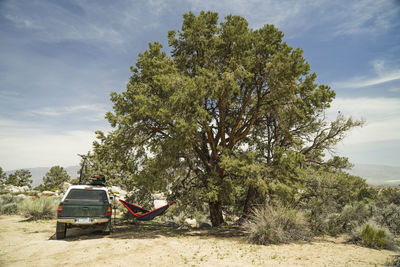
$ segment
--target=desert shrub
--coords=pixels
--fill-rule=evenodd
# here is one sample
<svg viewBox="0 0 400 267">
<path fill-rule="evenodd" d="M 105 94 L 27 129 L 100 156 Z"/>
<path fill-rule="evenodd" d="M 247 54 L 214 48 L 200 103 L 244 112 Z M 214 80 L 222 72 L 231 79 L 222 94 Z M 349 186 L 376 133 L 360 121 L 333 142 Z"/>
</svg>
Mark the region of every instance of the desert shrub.
<svg viewBox="0 0 400 267">
<path fill-rule="evenodd" d="M 328 216 L 326 232 L 331 235 L 335 235 L 347 232 L 349 232 L 358 226 L 361 225 L 371 218 L 374 208 L 373 206 L 362 202 L 359 202 L 346 205 L 340 213 L 336 214 L 332 214 Z"/>
<path fill-rule="evenodd" d="M 382 227 L 371 221 L 370 221 L 353 230 L 351 240 L 355 243 L 368 247 L 379 249 L 388 249 L 392 250 L 396 249 L 396 244 L 393 236 L 388 229 Z"/>
<path fill-rule="evenodd" d="M 383 226 L 388 228 L 392 233 L 396 234 L 400 234 L 400 206 L 392 203 L 385 207 L 383 207 L 379 209 L 378 208 L 376 212 L 375 219 L 376 221 Z"/>
<path fill-rule="evenodd" d="M 56 214 L 57 206 L 59 202 L 59 198 L 47 197 L 40 197 L 42 198 L 32 199 L 25 199 L 21 204 L 19 209 L 22 215 L 32 220 L 46 219 L 50 219 L 55 218 Z"/>
<path fill-rule="evenodd" d="M 311 170 L 307 173 L 306 186 L 297 206 L 306 211 L 307 216 L 311 229 L 314 234 L 338 234 L 349 230 L 359 223 L 363 223 L 370 212 L 366 208 L 363 203 L 367 203 L 376 197 L 376 193 L 374 189 L 369 186 L 364 179 L 339 171 L 335 172 L 329 172 L 322 170 L 315 171 Z"/>
<path fill-rule="evenodd" d="M 392 259 L 385 263 L 385 266 L 389 266 L 400 267 L 400 255 L 392 255 Z"/>
<path fill-rule="evenodd" d="M 242 226 L 244 230 L 248 235 L 250 242 L 257 244 L 271 244 L 286 243 L 299 240 L 307 240 L 311 237 L 311 233 L 309 230 L 309 226 L 303 213 L 297 210 L 284 207 L 280 205 L 275 206 L 267 205 L 263 208 L 256 208 L 250 218 Z"/>
<path fill-rule="evenodd" d="M 391 204 L 400 205 L 400 188 L 382 188 L 384 189 L 380 189 L 377 196 L 377 205 L 382 207 Z"/>
<path fill-rule="evenodd" d="M 22 202 L 23 199 L 20 197 L 15 196 L 10 194 L 5 194 L 0 196 L 0 214 L 8 214 L 6 215 L 17 214 L 18 212 L 18 204 Z"/>
<path fill-rule="evenodd" d="M 367 203 L 361 202 L 356 202 L 354 203 L 348 204 L 342 209 L 336 212 L 331 212 L 320 210 L 319 213 L 313 212 L 312 210 L 308 212 L 308 218 L 310 225 L 310 229 L 316 234 L 329 234 L 334 236 L 342 233 L 349 232 L 356 227 L 362 224 L 372 217 L 374 213 L 375 206 Z"/>
</svg>

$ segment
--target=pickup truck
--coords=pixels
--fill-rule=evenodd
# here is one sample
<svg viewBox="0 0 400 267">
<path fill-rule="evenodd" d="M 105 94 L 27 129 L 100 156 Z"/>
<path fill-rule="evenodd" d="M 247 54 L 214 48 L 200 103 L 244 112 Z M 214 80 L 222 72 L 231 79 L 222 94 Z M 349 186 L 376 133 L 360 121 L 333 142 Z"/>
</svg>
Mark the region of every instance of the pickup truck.
<svg viewBox="0 0 400 267">
<path fill-rule="evenodd" d="M 56 239 L 65 239 L 67 228 L 78 227 L 84 228 L 91 227 L 102 227 L 105 234 L 109 234 L 111 229 L 111 222 L 112 208 L 110 198 L 106 187 L 101 185 L 73 185 L 67 190 L 58 207 L 57 214 Z"/>
</svg>

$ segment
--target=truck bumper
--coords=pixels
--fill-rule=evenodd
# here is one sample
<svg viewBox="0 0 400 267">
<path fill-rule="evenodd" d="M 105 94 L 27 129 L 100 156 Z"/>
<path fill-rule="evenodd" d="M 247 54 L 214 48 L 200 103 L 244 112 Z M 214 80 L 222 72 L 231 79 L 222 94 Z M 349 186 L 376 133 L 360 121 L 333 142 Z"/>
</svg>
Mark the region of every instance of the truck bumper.
<svg viewBox="0 0 400 267">
<path fill-rule="evenodd" d="M 70 224 L 75 225 L 92 225 L 96 224 L 105 223 L 109 222 L 110 218 L 58 218 L 57 221 L 58 222 Z"/>
</svg>

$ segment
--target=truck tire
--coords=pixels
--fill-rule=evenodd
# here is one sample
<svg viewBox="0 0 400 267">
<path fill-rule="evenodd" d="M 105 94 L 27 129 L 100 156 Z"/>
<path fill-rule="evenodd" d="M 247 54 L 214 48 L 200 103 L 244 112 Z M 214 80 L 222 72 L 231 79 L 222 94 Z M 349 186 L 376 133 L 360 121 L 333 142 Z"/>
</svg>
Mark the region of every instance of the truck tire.
<svg viewBox="0 0 400 267">
<path fill-rule="evenodd" d="M 56 231 L 56 238 L 57 240 L 64 239 L 66 235 L 66 229 L 67 231 L 66 225 L 65 223 L 57 222 Z"/>
<path fill-rule="evenodd" d="M 111 219 L 109 222 L 104 224 L 105 226 L 104 231 L 103 229 L 103 234 L 108 235 L 109 235 L 111 231 L 111 226 L 112 228 L 111 223 Z"/>
</svg>

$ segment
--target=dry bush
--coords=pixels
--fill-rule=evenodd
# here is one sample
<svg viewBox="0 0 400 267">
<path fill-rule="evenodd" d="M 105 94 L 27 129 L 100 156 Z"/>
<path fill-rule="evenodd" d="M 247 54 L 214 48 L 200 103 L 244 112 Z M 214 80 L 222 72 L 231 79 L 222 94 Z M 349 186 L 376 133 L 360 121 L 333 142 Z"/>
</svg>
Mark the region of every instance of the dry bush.
<svg viewBox="0 0 400 267">
<path fill-rule="evenodd" d="M 19 208 L 20 211 L 23 216 L 32 220 L 47 219 L 52 219 L 56 217 L 57 206 L 59 202 L 59 198 L 47 197 L 40 197 L 42 198 L 32 199 L 25 199 L 21 204 Z"/>
<path fill-rule="evenodd" d="M 247 234 L 248 232 L 250 242 L 257 244 L 272 244 L 287 243 L 292 241 L 305 240 L 309 240 L 311 237 L 311 233 L 306 219 L 303 213 L 297 210 L 288 208 L 278 205 L 274 207 L 269 205 L 262 208 L 255 209 L 249 220 L 245 222 L 242 227 Z"/>
<path fill-rule="evenodd" d="M 17 214 L 18 212 L 18 207 L 19 203 L 21 203 L 23 199 L 21 197 L 17 197 L 10 194 L 5 194 L 0 196 L 0 214 L 8 214 L 6 215 Z"/>
<path fill-rule="evenodd" d="M 329 234 L 334 236 L 338 234 L 351 232 L 353 229 L 361 225 L 365 222 L 372 217 L 374 211 L 374 207 L 368 204 L 361 202 L 357 202 L 350 204 L 346 205 L 340 213 L 334 214 L 329 215 L 326 221 L 326 232 Z"/>
<path fill-rule="evenodd" d="M 392 204 L 377 210 L 375 218 L 376 221 L 383 226 L 387 227 L 391 232 L 399 236 L 400 232 L 400 206 L 392 203 Z"/>
</svg>

